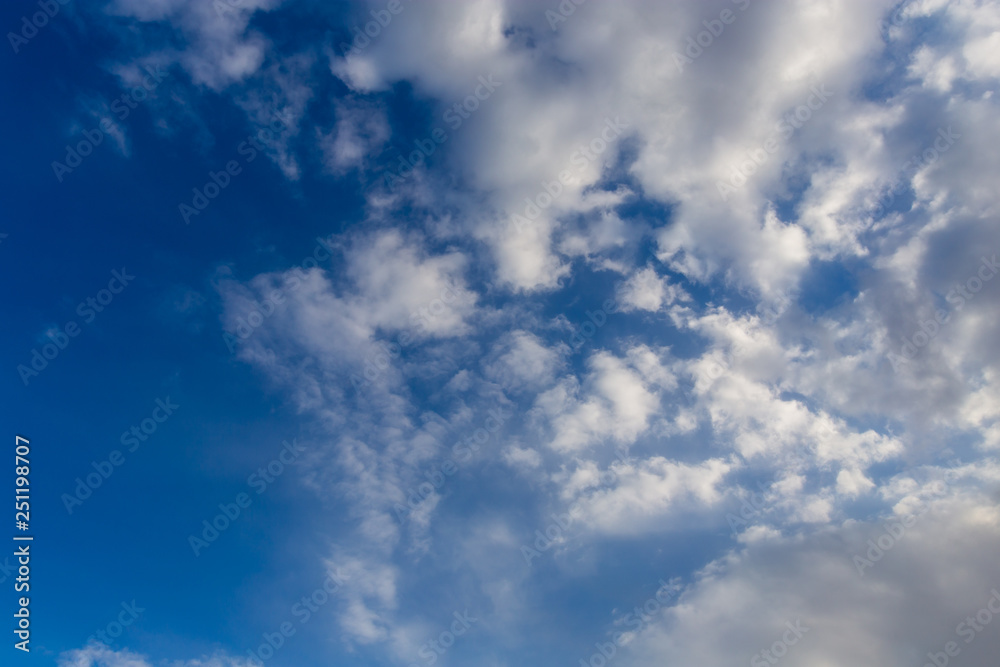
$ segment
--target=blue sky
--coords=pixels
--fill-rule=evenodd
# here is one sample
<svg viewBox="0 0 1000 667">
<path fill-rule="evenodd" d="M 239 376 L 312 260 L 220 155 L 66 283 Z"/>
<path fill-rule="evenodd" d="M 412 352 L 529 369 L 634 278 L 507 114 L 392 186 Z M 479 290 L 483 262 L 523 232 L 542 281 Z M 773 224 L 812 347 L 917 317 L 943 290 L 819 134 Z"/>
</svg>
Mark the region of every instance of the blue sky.
<svg viewBox="0 0 1000 667">
<path fill-rule="evenodd" d="M 997 161 L 1000 13 L 991 2 L 644 2 L 176 0 L 16 1 L 2 5 L 5 160 L 1 165 L 0 266 L 5 274 L 2 401 L 6 436 L 26 435 L 32 444 L 31 654 L 5 646 L 3 663 L 77 667 L 383 665 L 881 664 L 919 666 L 942 654 L 958 665 L 988 665 L 996 654 L 1000 532 L 1000 396 Z M 5 609 L 17 605 L 8 563 L 0 557 Z"/>
</svg>

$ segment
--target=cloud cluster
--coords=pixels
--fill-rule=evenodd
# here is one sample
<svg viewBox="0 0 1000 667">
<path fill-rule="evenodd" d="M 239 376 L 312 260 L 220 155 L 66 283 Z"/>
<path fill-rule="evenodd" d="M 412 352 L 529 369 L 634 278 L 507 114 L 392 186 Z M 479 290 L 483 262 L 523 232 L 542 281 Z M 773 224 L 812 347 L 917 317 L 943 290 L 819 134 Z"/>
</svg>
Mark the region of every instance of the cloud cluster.
<svg viewBox="0 0 1000 667">
<path fill-rule="evenodd" d="M 83 648 L 65 652 L 59 656 L 58 663 L 59 667 L 153 667 L 158 662 L 152 662 L 145 656 L 134 653 L 126 649 L 116 651 L 102 644 L 93 643 Z M 233 658 L 222 654 L 218 655 L 172 662 L 173 667 L 251 667 L 252 663 L 241 658 Z"/>
</svg>

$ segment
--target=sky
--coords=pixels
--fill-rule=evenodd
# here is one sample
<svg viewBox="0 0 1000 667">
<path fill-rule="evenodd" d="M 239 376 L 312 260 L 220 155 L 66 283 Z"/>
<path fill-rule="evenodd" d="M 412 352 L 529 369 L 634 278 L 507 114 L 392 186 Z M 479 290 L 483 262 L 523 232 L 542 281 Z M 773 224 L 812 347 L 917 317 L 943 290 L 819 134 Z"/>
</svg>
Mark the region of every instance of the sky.
<svg viewBox="0 0 1000 667">
<path fill-rule="evenodd" d="M 973 0 L 860 1 L 444 0 L 14 0 L 2 3 L 0 229 L 3 436 L 12 448 L 29 441 L 30 530 L 30 567 L 20 592 L 15 540 L 0 552 L 6 664 L 70 667 L 577 666 L 717 665 L 987 667 L 1000 651 L 1000 329 L 999 228 L 1000 4 Z M 19 608 L 30 610 L 28 644 L 16 635 Z M 21 474 L 12 460 L 1 476 L 12 488 Z"/>
</svg>

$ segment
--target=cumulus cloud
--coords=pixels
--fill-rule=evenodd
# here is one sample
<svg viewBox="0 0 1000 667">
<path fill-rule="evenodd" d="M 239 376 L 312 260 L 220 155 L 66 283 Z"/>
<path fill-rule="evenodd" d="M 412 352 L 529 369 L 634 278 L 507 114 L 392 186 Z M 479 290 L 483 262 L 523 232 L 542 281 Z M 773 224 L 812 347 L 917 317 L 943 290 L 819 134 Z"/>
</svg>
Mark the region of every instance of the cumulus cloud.
<svg viewBox="0 0 1000 667">
<path fill-rule="evenodd" d="M 639 310 L 656 312 L 678 300 L 688 300 L 687 294 L 678 286 L 670 283 L 667 278 L 659 276 L 652 267 L 647 267 L 636 273 L 624 284 L 619 293 L 618 298 L 622 305 L 622 309 L 626 311 Z"/>
<path fill-rule="evenodd" d="M 537 335 L 524 331 L 516 331 L 497 343 L 492 353 L 484 362 L 486 376 L 492 378 L 502 386 L 512 390 L 537 390 L 549 386 L 554 382 L 556 374 L 564 366 L 564 357 L 568 350 L 566 345 L 562 344 L 549 348 Z"/>
<path fill-rule="evenodd" d="M 653 417 L 659 412 L 661 391 L 673 388 L 675 380 L 656 354 L 647 348 L 630 350 L 630 357 L 627 361 L 604 352 L 593 354 L 588 361 L 590 371 L 581 383 L 575 376 L 563 380 L 559 385 L 539 395 L 536 404 L 539 413 L 545 416 L 550 425 L 552 437 L 548 445 L 554 450 L 566 453 L 578 451 L 600 442 L 612 442 L 626 446 L 648 428 Z"/>
<path fill-rule="evenodd" d="M 80 649 L 73 650 L 62 653 L 58 659 L 58 667 L 152 667 L 160 662 L 152 662 L 149 658 L 125 649 L 115 650 L 104 645 L 94 643 Z M 222 655 L 216 655 L 199 658 L 171 662 L 172 667 L 250 667 L 251 663 L 246 660 Z"/>
<path fill-rule="evenodd" d="M 788 665 L 826 665 L 866 663 L 902 666 L 929 662 L 928 653 L 941 654 L 950 641 L 960 650 L 962 662 L 984 665 L 999 648 L 996 633 L 977 623 L 975 617 L 996 595 L 1000 571 L 986 555 L 999 543 L 1000 525 L 995 507 L 979 498 L 949 498 L 936 503 L 908 529 L 897 515 L 879 523 L 852 523 L 831 527 L 812 535 L 792 538 L 777 537 L 757 542 L 714 562 L 700 571 L 676 604 L 667 609 L 627 646 L 622 664 L 649 664 L 651 660 L 703 664 L 771 664 L 764 652 Z M 875 561 L 871 567 L 855 563 L 854 556 L 866 560 L 870 552 Z M 709 632 L 715 641 L 701 640 Z M 991 604 L 1000 609 L 1000 596 Z"/>
<path fill-rule="evenodd" d="M 368 156 L 377 155 L 390 136 L 390 128 L 383 110 L 376 105 L 360 103 L 342 104 L 337 111 L 337 123 L 330 133 L 320 135 L 320 141 L 324 156 L 324 163 L 331 172 L 338 173 L 363 165 Z"/>
<path fill-rule="evenodd" d="M 107 12 L 115 16 L 131 18 L 143 23 L 159 23 L 184 35 L 186 42 L 183 49 L 166 46 L 159 52 L 151 55 L 157 59 L 179 63 L 189 74 L 194 82 L 218 90 L 230 84 L 241 81 L 258 70 L 265 58 L 270 42 L 261 32 L 249 28 L 249 23 L 256 12 L 270 10 L 278 6 L 281 0 L 255 0 L 236 2 L 203 3 L 192 0 L 159 0 L 147 3 L 140 0 L 116 0 L 108 5 Z"/>
<path fill-rule="evenodd" d="M 570 505 L 570 513 L 581 518 L 588 528 L 603 533 L 627 535 L 645 532 L 656 528 L 661 529 L 682 512 L 699 512 L 718 503 L 725 495 L 723 480 L 734 465 L 719 459 L 711 459 L 695 466 L 668 460 L 661 457 L 651 457 L 638 463 L 617 462 L 607 471 L 599 471 L 592 464 L 583 466 L 573 475 L 572 484 L 564 493 L 578 495 Z M 611 484 L 604 486 L 605 477 L 610 478 Z"/>
</svg>

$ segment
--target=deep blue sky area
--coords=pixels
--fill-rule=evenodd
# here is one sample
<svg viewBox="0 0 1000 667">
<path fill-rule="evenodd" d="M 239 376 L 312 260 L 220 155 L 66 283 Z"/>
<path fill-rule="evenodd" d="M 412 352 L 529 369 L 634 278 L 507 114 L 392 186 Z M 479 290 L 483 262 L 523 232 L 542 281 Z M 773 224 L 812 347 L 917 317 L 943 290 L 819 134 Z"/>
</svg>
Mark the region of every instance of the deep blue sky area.
<svg viewBox="0 0 1000 667">
<path fill-rule="evenodd" d="M 341 231 L 358 221 L 358 198 L 329 181 L 285 187 L 269 160 L 256 160 L 188 227 L 181 221 L 176 206 L 235 152 L 235 148 L 253 129 L 226 102 L 207 96 L 198 115 L 207 120 L 214 145 L 203 145 L 193 128 L 181 128 L 171 137 L 155 131 L 149 111 L 140 104 L 124 121 L 132 154 L 126 159 L 106 139 L 60 184 L 49 166 L 98 122 L 79 112 L 80 99 L 114 99 L 125 92 L 101 65 L 116 57 L 114 37 L 64 24 L 44 31 L 0 68 L 6 101 L 0 108 L 3 126 L 10 129 L 2 168 L 4 313 L 3 346 L 9 366 L 1 384 L 5 432 L 30 436 L 32 449 L 33 607 L 37 658 L 82 646 L 90 635 L 114 619 L 124 601 L 147 609 L 116 646 L 140 646 L 147 641 L 164 657 L 188 655 L 152 632 L 167 619 L 173 632 L 209 652 L 221 642 L 250 645 L 253 610 L 241 592 L 271 572 L 316 570 L 290 545 L 310 538 L 310 518 L 291 508 L 296 491 L 287 477 L 254 503 L 252 517 L 226 533 L 197 559 L 185 538 L 246 487 L 246 476 L 278 454 L 283 440 L 302 436 L 287 408 L 264 391 L 252 370 L 236 361 L 223 342 L 221 325 L 207 301 L 179 315 L 186 291 L 207 296 L 214 268 L 228 264 L 242 278 L 310 254 L 316 236 Z M 73 321 L 81 330 L 26 387 L 14 366 L 31 364 L 31 352 L 49 342 L 45 332 Z M 61 498 L 114 450 L 123 450 L 125 462 L 70 516 Z M 151 415 L 157 399 L 169 399 L 181 407 L 132 454 L 120 444 L 120 434 Z M 114 270 L 136 276 L 88 325 L 76 306 L 106 288 Z M 4 3 L 0 25 L 14 25 L 31 3 Z M 244 608 L 243 622 L 235 622 L 228 609 Z M 282 524 L 281 535 L 267 534 L 273 521 Z M 169 76 L 160 86 L 182 85 Z M 323 203 L 312 211 L 303 201 Z M 2 473 L 12 482 L 13 468 Z"/>
</svg>

